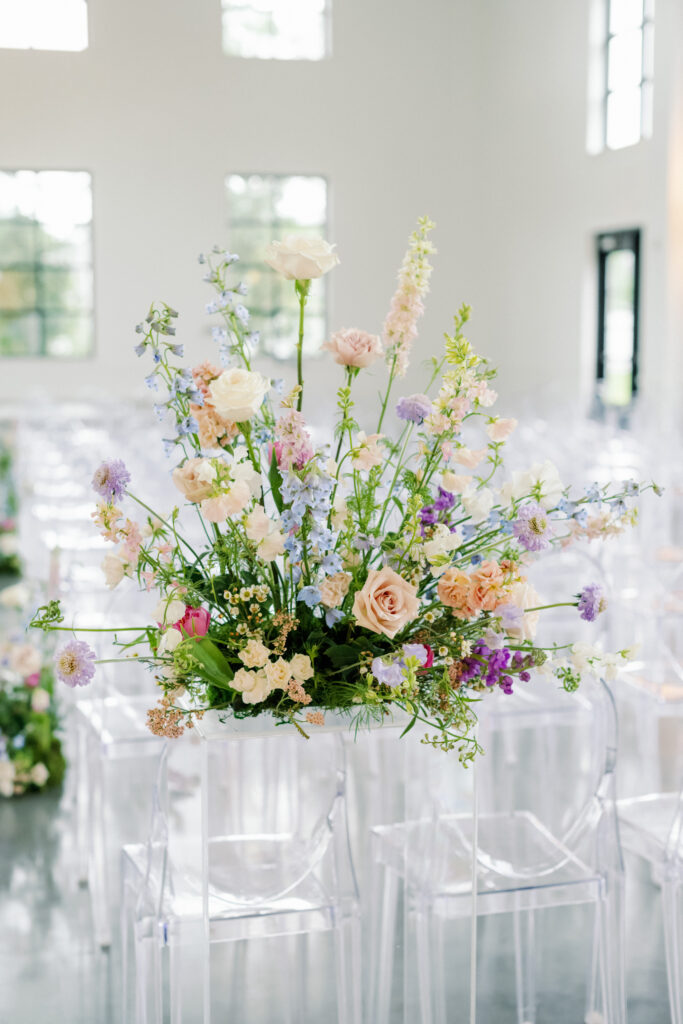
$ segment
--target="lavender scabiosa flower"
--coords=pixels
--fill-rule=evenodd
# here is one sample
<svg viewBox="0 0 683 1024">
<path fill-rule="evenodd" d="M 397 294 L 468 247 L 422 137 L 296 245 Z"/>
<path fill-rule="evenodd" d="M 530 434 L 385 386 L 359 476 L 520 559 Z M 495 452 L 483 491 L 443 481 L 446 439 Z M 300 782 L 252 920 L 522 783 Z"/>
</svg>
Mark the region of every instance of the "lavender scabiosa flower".
<svg viewBox="0 0 683 1024">
<path fill-rule="evenodd" d="M 598 584 L 589 584 L 582 590 L 578 596 L 578 608 L 580 616 L 584 621 L 594 622 L 598 615 L 606 609 L 607 603 L 602 587 Z"/>
<path fill-rule="evenodd" d="M 428 396 L 422 393 L 417 393 L 412 395 L 403 397 L 399 399 L 396 405 L 396 414 L 400 419 L 416 423 L 421 424 L 431 411 L 432 404 Z"/>
<path fill-rule="evenodd" d="M 517 519 L 513 525 L 513 532 L 518 541 L 529 551 L 536 552 L 547 549 L 550 545 L 550 539 L 553 535 L 553 528 L 546 512 L 538 502 L 530 502 L 520 508 Z"/>
<path fill-rule="evenodd" d="M 58 651 L 55 657 L 56 674 L 60 680 L 70 687 L 85 686 L 91 682 L 95 673 L 95 653 L 85 641 L 71 640 Z"/>
<path fill-rule="evenodd" d="M 130 482 L 131 476 L 122 460 L 116 459 L 102 462 L 95 472 L 92 481 L 93 489 L 108 501 L 120 500 L 126 492 L 126 486 Z"/>
</svg>

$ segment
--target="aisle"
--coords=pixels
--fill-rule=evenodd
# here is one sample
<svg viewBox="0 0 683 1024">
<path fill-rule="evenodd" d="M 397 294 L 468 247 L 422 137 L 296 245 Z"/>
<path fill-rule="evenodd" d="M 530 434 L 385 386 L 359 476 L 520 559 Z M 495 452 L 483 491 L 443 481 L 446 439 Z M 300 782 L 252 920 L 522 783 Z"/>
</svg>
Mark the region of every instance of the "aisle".
<svg viewBox="0 0 683 1024">
<path fill-rule="evenodd" d="M 75 828 L 62 794 L 46 793 L 0 804 L 0 1021 L 18 1020 L 25 1024 L 42 1024 L 47 1019 L 63 1024 L 121 1024 L 119 952 L 116 940 L 109 953 L 99 951 L 94 942 L 87 890 L 75 884 Z M 668 1024 L 669 1018 L 658 892 L 637 862 L 628 862 L 627 926 L 630 937 L 627 982 L 629 998 L 629 1024 Z M 480 998 L 477 1024 L 505 1024 L 514 1020 L 514 982 L 509 954 L 510 933 L 492 918 L 481 921 Z M 545 956 L 553 975 L 555 995 L 539 1007 L 538 1024 L 582 1024 L 581 1001 L 562 983 L 564 958 L 561 938 L 580 926 L 580 908 L 548 913 L 543 934 L 556 937 Z M 249 1020 L 249 1024 L 278 1024 L 275 1016 L 266 1021 Z M 457 965 L 466 978 L 466 963 Z M 463 990 L 463 1015 L 466 1004 Z"/>
</svg>

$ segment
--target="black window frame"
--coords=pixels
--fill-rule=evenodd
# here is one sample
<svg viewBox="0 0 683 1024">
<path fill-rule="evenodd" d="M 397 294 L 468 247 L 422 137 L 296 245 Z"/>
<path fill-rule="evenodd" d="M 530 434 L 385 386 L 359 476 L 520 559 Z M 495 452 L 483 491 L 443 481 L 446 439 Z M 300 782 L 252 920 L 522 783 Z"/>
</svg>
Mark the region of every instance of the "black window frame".
<svg viewBox="0 0 683 1024">
<path fill-rule="evenodd" d="M 639 385 L 640 304 L 641 260 L 641 237 L 642 233 L 640 227 L 600 233 L 596 236 L 596 248 L 598 260 L 598 304 L 596 382 L 599 388 L 605 378 L 606 302 L 606 281 L 607 257 L 615 251 L 631 251 L 634 255 L 633 322 L 633 343 L 631 363 L 632 370 L 631 381 L 631 405 L 637 396 Z"/>
</svg>

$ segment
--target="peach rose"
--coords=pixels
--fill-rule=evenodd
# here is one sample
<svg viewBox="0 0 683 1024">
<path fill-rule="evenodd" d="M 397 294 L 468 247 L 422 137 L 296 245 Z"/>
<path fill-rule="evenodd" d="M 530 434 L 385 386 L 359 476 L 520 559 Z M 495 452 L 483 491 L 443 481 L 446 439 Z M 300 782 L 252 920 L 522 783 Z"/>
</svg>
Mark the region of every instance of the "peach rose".
<svg viewBox="0 0 683 1024">
<path fill-rule="evenodd" d="M 240 480 L 235 482 L 227 492 L 211 498 L 204 499 L 201 503 L 201 511 L 204 518 L 211 522 L 218 523 L 223 522 L 229 517 L 242 511 L 251 499 L 251 494 L 249 486 L 245 481 Z"/>
<path fill-rule="evenodd" d="M 406 624 L 417 616 L 420 602 L 417 596 L 417 588 L 405 580 L 391 568 L 385 567 L 380 570 L 370 570 L 365 585 L 355 596 L 353 610 L 357 623 L 361 626 L 374 632 L 393 638 Z"/>
<path fill-rule="evenodd" d="M 328 608 L 334 608 L 339 606 L 348 592 L 351 578 L 349 574 L 344 572 L 339 572 L 325 578 L 319 587 L 322 604 Z"/>
<path fill-rule="evenodd" d="M 202 478 L 199 474 L 202 467 L 209 460 L 193 457 L 173 470 L 172 477 L 174 483 L 190 502 L 197 503 L 208 497 L 211 490 L 211 482 Z"/>
<path fill-rule="evenodd" d="M 379 337 L 357 329 L 343 329 L 332 334 L 330 340 L 322 345 L 322 349 L 328 350 L 333 354 L 335 362 L 340 365 L 363 368 L 370 366 L 383 354 L 383 347 Z"/>
<path fill-rule="evenodd" d="M 470 577 L 472 585 L 472 604 L 477 606 L 484 611 L 493 611 L 502 600 L 506 599 L 503 570 L 495 560 L 484 560 Z"/>
<path fill-rule="evenodd" d="M 438 597 L 444 605 L 452 609 L 454 616 L 463 619 L 471 619 L 478 613 L 480 609 L 473 599 L 473 590 L 472 581 L 468 574 L 458 568 L 449 567 L 440 579 L 437 588 Z"/>
</svg>

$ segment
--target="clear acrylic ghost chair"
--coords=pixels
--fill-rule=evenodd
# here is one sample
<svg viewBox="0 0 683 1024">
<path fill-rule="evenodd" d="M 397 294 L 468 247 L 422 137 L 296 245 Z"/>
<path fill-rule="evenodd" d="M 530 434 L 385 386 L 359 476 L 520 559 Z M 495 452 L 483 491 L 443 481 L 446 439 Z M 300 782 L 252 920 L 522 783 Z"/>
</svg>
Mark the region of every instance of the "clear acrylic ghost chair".
<svg viewBox="0 0 683 1024">
<path fill-rule="evenodd" d="M 646 861 L 651 866 L 653 877 L 661 884 L 665 948 L 670 1007 L 672 1024 L 683 1024 L 683 788 L 677 792 L 658 793 L 618 801 L 618 810 L 623 847 Z"/>
<path fill-rule="evenodd" d="M 398 825 L 373 830 L 377 875 L 372 894 L 374 905 L 371 951 L 375 958 L 369 1018 L 376 1024 L 386 1024 L 402 1004 L 405 1023 L 438 1024 L 466 1019 L 466 992 L 459 991 L 458 934 L 474 914 L 485 922 L 492 915 L 511 915 L 514 941 L 515 1008 L 508 1019 L 523 1024 L 537 1019 L 538 955 L 534 937 L 552 908 L 577 908 L 590 941 L 572 933 L 571 962 L 580 964 L 583 950 L 593 948 L 585 963 L 586 1019 L 625 1024 L 623 957 L 623 871 L 614 797 L 616 718 L 611 694 L 600 680 L 586 679 L 580 693 L 561 695 L 571 710 L 565 718 L 555 715 L 552 725 L 556 744 L 562 748 L 558 775 L 537 771 L 533 748 L 543 730 L 515 695 L 501 698 L 501 707 L 480 714 L 480 741 L 485 751 L 474 768 L 477 798 L 467 807 L 466 789 L 473 786 L 473 771 L 464 772 L 451 754 L 413 749 L 415 793 L 408 803 L 415 815 Z M 394 954 L 401 935 L 397 920 L 400 896 L 403 900 L 403 988 L 401 992 Z M 520 750 L 512 782 L 506 780 L 508 731 Z M 548 680 L 533 676 L 529 688 L 551 685 Z M 487 772 L 492 778 L 485 787 L 478 783 Z M 546 788 L 554 795 L 550 803 L 544 798 Z"/>
<path fill-rule="evenodd" d="M 135 1005 L 137 1023 L 233 1021 L 323 1021 L 360 1024 L 361 981 L 359 901 L 350 853 L 345 798 L 346 776 L 343 738 L 326 725 L 305 741 L 291 726 L 275 727 L 271 720 L 249 719 L 214 727 L 200 722 L 205 734 L 195 743 L 169 743 L 155 795 L 155 810 L 149 842 L 123 848 L 124 957 L 128 1007 Z"/>
</svg>

